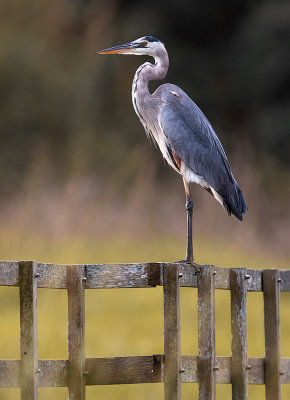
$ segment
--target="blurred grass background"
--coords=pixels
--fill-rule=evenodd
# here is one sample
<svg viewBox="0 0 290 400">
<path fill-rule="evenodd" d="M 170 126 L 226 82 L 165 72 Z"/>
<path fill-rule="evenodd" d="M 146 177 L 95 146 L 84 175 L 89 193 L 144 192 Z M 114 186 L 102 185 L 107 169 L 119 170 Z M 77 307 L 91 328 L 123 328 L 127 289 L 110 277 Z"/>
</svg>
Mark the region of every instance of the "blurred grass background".
<svg viewBox="0 0 290 400">
<path fill-rule="evenodd" d="M 95 51 L 149 34 L 165 42 L 170 56 L 170 68 L 165 81 L 178 84 L 198 103 L 213 124 L 223 143 L 237 179 L 245 194 L 249 210 L 243 223 L 227 217 L 222 208 L 200 187 L 194 186 L 194 246 L 196 262 L 232 266 L 289 268 L 290 250 L 289 170 L 290 86 L 289 74 L 290 4 L 283 1 L 197 1 L 137 2 L 118 0 L 16 0 L 0 3 L 0 130 L 1 146 L 0 171 L 0 256 L 8 260 L 33 259 L 40 261 L 63 263 L 97 263 L 163 261 L 175 261 L 185 257 L 185 224 L 184 195 L 181 179 L 163 163 L 158 150 L 150 146 L 131 104 L 131 84 L 135 70 L 144 59 L 140 57 L 97 56 Z M 143 355 L 163 352 L 163 327 L 162 288 L 141 290 L 92 290 L 86 292 L 86 357 Z M 38 289 L 39 358 L 67 358 L 67 301 L 65 291 Z M 0 358 L 19 358 L 19 302 L 17 288 L 0 288 L 1 319 L 0 340 Z M 197 290 L 184 288 L 181 292 L 182 354 L 197 354 Z M 87 388 L 87 399 L 129 399 L 162 398 L 163 384 Z M 249 356 L 264 357 L 263 294 L 249 293 L 248 300 Z M 217 355 L 230 355 L 230 294 L 219 290 L 216 300 Z M 281 293 L 281 324 L 282 356 L 290 356 L 289 294 Z M 67 388 L 42 388 L 39 399 L 67 399 Z M 0 389 L 0 400 L 17 400 L 20 396 L 18 389 Z M 265 399 L 264 386 L 249 386 L 249 399 Z M 217 385 L 217 399 L 231 399 L 231 385 Z M 181 391 L 184 400 L 197 393 L 197 384 L 184 384 Z M 283 400 L 290 397 L 289 385 L 283 385 Z"/>
</svg>

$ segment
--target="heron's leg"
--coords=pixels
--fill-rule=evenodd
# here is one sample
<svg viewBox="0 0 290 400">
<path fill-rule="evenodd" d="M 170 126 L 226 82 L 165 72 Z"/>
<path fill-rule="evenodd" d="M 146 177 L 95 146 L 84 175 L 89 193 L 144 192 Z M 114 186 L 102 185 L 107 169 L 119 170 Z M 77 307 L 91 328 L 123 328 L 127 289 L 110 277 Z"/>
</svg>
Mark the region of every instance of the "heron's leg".
<svg viewBox="0 0 290 400">
<path fill-rule="evenodd" d="M 193 207 L 193 203 L 188 182 L 183 178 L 184 188 L 185 186 L 186 202 L 185 206 L 187 213 L 187 245 L 186 262 L 193 262 L 194 260 L 193 255 L 193 251 L 192 230 L 192 219 Z"/>
</svg>

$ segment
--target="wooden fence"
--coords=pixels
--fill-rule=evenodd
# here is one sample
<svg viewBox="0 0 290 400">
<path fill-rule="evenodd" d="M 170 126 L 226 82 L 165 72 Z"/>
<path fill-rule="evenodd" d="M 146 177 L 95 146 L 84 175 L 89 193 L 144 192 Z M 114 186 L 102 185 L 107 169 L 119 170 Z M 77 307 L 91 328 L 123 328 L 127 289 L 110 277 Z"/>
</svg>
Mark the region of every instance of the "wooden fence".
<svg viewBox="0 0 290 400">
<path fill-rule="evenodd" d="M 266 384 L 266 400 L 277 400 L 281 398 L 281 384 L 290 383 L 290 358 L 280 358 L 280 326 L 279 305 L 280 291 L 290 291 L 290 270 L 258 270 L 242 268 L 226 268 L 207 265 L 195 265 L 160 263 L 96 265 L 60 265 L 37 263 L 33 261 L 0 262 L 0 286 L 19 286 L 20 296 L 20 322 L 21 360 L 0 360 L 0 387 L 21 387 L 21 400 L 34 400 L 38 398 L 38 387 L 68 387 L 70 400 L 85 400 L 85 385 L 107 385 L 164 382 L 166 400 L 180 400 L 180 382 L 199 382 L 199 400 L 210 400 L 215 399 L 216 382 L 232 384 L 232 397 L 236 400 L 246 400 L 248 395 L 248 384 Z M 85 289 L 112 288 L 144 288 L 163 285 L 164 295 L 164 355 L 104 358 L 85 358 L 84 334 L 85 330 Z M 37 288 L 53 288 L 66 289 L 68 293 L 68 360 L 38 360 L 37 339 Z M 198 333 L 199 351 L 198 355 L 180 355 L 179 287 L 198 287 Z M 247 325 L 246 304 L 248 291 L 263 292 L 264 296 L 265 344 L 265 358 L 247 358 Z M 232 357 L 215 357 L 215 289 L 226 289 L 231 291 L 231 303 Z"/>
</svg>

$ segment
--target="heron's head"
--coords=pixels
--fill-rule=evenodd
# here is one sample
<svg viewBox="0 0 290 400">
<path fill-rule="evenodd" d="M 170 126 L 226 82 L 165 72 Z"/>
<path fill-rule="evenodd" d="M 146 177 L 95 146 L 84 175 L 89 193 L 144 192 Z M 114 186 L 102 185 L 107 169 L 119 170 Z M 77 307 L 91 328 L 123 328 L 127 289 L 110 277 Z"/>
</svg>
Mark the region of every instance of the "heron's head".
<svg viewBox="0 0 290 400">
<path fill-rule="evenodd" d="M 163 43 L 157 39 L 151 36 L 144 36 L 134 41 L 124 44 L 113 47 L 99 51 L 98 54 L 116 54 L 139 55 L 148 55 L 154 57 L 156 57 L 160 51 L 164 51 L 165 48 Z"/>
</svg>

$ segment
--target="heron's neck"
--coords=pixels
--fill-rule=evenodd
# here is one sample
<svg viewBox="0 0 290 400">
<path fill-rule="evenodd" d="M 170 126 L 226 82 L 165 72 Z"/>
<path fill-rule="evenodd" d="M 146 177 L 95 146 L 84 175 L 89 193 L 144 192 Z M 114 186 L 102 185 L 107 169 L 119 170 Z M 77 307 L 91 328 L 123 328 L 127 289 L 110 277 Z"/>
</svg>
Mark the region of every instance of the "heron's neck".
<svg viewBox="0 0 290 400">
<path fill-rule="evenodd" d="M 160 102 L 156 96 L 150 94 L 148 87 L 148 83 L 152 80 L 162 80 L 166 75 L 169 64 L 168 54 L 164 48 L 155 58 L 155 65 L 148 62 L 139 67 L 135 74 L 132 87 L 132 99 L 134 108 L 139 118 L 145 129 L 147 136 L 152 138 L 159 146 L 162 150 L 162 143 L 160 142 L 157 116 L 158 107 L 160 107 Z"/>
<path fill-rule="evenodd" d="M 168 71 L 169 61 L 168 55 L 165 49 L 155 56 L 155 65 L 151 64 L 152 63 L 147 62 L 141 65 L 137 70 L 134 77 L 132 88 L 132 93 L 133 101 L 134 103 L 134 97 L 137 101 L 141 101 L 147 96 L 151 96 L 148 87 L 148 83 L 153 80 L 159 80 L 163 79 L 166 75 L 167 71 Z"/>
</svg>

